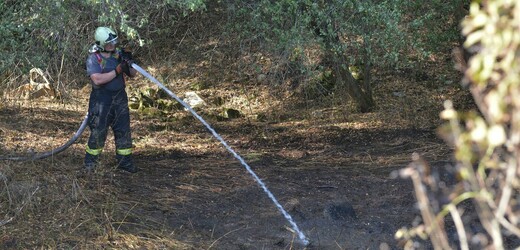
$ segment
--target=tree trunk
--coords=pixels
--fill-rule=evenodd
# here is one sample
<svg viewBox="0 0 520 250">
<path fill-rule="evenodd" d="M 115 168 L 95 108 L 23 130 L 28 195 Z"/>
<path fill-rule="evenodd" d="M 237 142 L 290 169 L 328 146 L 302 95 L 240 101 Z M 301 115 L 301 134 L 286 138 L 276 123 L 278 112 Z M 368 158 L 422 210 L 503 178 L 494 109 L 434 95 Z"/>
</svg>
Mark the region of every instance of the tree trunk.
<svg viewBox="0 0 520 250">
<path fill-rule="evenodd" d="M 371 64 L 370 55 L 367 49 L 363 52 L 365 53 L 364 57 L 363 80 L 364 86 L 363 84 L 364 91 L 368 96 L 369 94 L 371 101 L 372 99 L 372 104 L 374 107 L 374 103 L 372 95 L 373 91 L 372 92 L 372 87 L 371 68 L 372 70 Z"/>
<path fill-rule="evenodd" d="M 371 69 L 369 59 L 368 61 L 366 56 L 363 70 L 363 80 L 357 80 L 349 69 L 348 64 L 349 60 L 343 55 L 338 55 L 329 51 L 325 57 L 325 60 L 321 62 L 333 71 L 333 79 L 336 86 L 342 86 L 346 88 L 347 93 L 355 102 L 359 111 L 363 113 L 372 111 L 375 105 L 372 93 L 370 69 Z"/>
<path fill-rule="evenodd" d="M 360 112 L 364 113 L 372 111 L 375 105 L 372 94 L 371 87 L 364 89 L 362 87 L 362 83 L 354 78 L 352 74 L 348 69 L 344 62 L 347 62 L 347 59 L 342 56 L 334 56 L 332 62 L 333 64 L 334 76 L 336 84 L 346 86 L 349 95 L 353 98 L 357 105 Z M 364 81 L 365 81 L 364 86 L 370 86 L 370 78 L 365 78 Z"/>
<path fill-rule="evenodd" d="M 353 98 L 357 105 L 360 112 L 364 113 L 372 111 L 375 105 L 373 98 L 370 77 L 368 74 L 370 70 L 369 54 L 365 49 L 364 53 L 365 67 L 362 73 L 366 75 L 363 83 L 354 78 L 348 67 L 349 60 L 345 55 L 336 53 L 334 48 L 337 44 L 342 44 L 338 34 L 328 35 L 324 35 L 323 30 L 327 30 L 326 24 L 319 25 L 315 24 L 313 28 L 317 36 L 324 40 L 325 46 L 324 46 L 326 53 L 324 61 L 332 68 L 334 80 L 336 85 L 341 85 L 345 86 L 349 95 Z"/>
</svg>

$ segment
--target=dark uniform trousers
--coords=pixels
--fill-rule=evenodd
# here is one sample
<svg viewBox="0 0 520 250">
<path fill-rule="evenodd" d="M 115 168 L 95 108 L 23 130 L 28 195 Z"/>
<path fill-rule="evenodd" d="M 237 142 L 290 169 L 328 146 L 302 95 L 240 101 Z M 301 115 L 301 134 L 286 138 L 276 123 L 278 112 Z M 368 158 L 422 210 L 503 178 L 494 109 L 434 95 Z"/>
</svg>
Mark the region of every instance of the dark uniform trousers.
<svg viewBox="0 0 520 250">
<path fill-rule="evenodd" d="M 96 89 L 94 88 L 91 93 L 89 103 L 89 118 L 88 122 L 91 133 L 87 145 L 86 149 L 85 166 L 90 167 L 95 167 L 98 163 L 100 155 L 104 147 L 107 136 L 108 128 L 111 127 L 114 133 L 116 149 L 116 159 L 120 168 L 128 168 L 132 166 L 132 161 L 131 157 L 132 151 L 132 147 L 130 123 L 130 118 L 127 93 L 124 89 L 117 91 L 111 91 L 100 88 Z"/>
</svg>

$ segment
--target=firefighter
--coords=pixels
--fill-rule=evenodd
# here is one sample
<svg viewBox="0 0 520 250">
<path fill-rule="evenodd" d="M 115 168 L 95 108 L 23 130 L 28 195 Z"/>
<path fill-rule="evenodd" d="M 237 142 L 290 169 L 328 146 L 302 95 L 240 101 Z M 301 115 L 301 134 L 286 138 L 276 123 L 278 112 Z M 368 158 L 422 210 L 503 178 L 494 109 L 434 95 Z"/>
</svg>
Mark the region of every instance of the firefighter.
<svg viewBox="0 0 520 250">
<path fill-rule="evenodd" d="M 127 94 L 125 90 L 125 77 L 134 77 L 137 71 L 131 67 L 133 60 L 131 52 L 116 49 L 118 38 L 117 34 L 111 29 L 107 27 L 98 27 L 95 32 L 95 43 L 89 51 L 89 55 L 86 62 L 86 66 L 87 74 L 91 80 L 92 90 L 90 95 L 88 115 L 88 123 L 90 130 L 90 136 L 86 148 L 86 153 L 84 164 L 87 171 L 93 171 L 99 163 L 99 157 L 104 147 L 109 127 L 112 129 L 115 139 L 117 168 L 133 173 L 138 172 L 132 161 L 132 144 L 130 124 L 130 118 Z"/>
</svg>

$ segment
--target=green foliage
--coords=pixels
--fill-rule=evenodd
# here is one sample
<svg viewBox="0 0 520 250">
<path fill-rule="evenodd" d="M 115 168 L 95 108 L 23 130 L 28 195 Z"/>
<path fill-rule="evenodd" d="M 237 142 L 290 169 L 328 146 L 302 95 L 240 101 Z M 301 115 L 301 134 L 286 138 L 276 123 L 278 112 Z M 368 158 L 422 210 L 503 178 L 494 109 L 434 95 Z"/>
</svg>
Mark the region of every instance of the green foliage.
<svg viewBox="0 0 520 250">
<path fill-rule="evenodd" d="M 70 48 L 68 42 L 75 34 L 68 24 L 73 21 L 74 17 L 68 9 L 72 6 L 81 5 L 80 1 L 74 2 L 48 1 L 16 1 L 12 3 L 6 2 L 0 5 L 0 13 L 2 16 L 0 27 L 3 39 L 0 42 L 0 48 L 4 53 L 0 71 L 17 71 L 18 74 L 28 72 L 32 67 L 48 68 L 48 63 L 52 61 L 59 61 L 63 52 Z"/>
<path fill-rule="evenodd" d="M 381 69 L 414 68 L 418 61 L 439 50 L 446 51 L 446 45 L 457 40 L 457 21 L 452 11 L 458 7 L 457 2 L 436 1 L 410 1 L 396 0 L 372 1 L 334 0 L 330 1 L 292 0 L 271 1 L 267 0 L 257 1 L 234 1 L 234 19 L 231 23 L 240 40 L 253 42 L 260 45 L 260 49 L 274 59 L 274 63 L 267 69 L 271 76 L 284 76 L 274 80 L 280 82 L 287 82 L 287 75 L 307 85 L 321 85 L 322 81 L 316 81 L 324 71 L 333 69 L 336 92 L 348 92 L 357 102 L 366 102 L 364 110 L 370 110 L 373 103 L 371 95 L 372 87 L 371 76 L 372 68 Z M 364 65 L 362 80 L 356 79 L 348 69 L 353 65 Z M 319 86 L 311 86 L 307 89 L 319 89 Z"/>
<path fill-rule="evenodd" d="M 127 1 L 110 1 L 110 3 L 105 0 L 89 0 L 87 2 L 90 8 L 92 8 L 93 12 L 98 18 L 98 23 L 116 27 L 130 39 L 138 39 L 140 45 L 143 46 L 145 42 L 140 36 L 138 29 L 144 29 L 153 22 L 152 18 L 154 13 L 176 9 L 181 10 L 185 16 L 194 11 L 205 10 L 205 0 L 171 0 L 155 1 L 149 0 Z"/>
<path fill-rule="evenodd" d="M 0 71 L 10 75 L 19 75 L 27 73 L 32 67 L 38 67 L 47 71 L 52 75 L 62 74 L 71 77 L 68 81 L 73 82 L 78 74 L 78 70 L 83 68 L 89 44 L 93 42 L 92 34 L 97 26 L 109 26 L 117 30 L 121 37 L 138 41 L 138 45 L 142 46 L 153 41 L 141 38 L 142 34 L 150 34 L 142 31 L 154 32 L 155 30 L 147 25 L 157 20 L 152 19 L 159 13 L 172 12 L 178 12 L 185 16 L 194 11 L 203 10 L 205 6 L 205 0 L 171 0 L 157 1 L 145 0 L 127 1 L 89 0 L 85 1 L 77 0 L 64 1 L 58 0 L 42 0 L 38 1 L 23 0 L 19 1 L 0 1 L 0 31 L 2 35 L 0 42 L 3 57 L 0 66 Z M 159 15 L 163 18 L 171 15 Z M 173 25 L 164 25 L 168 27 Z"/>
<path fill-rule="evenodd" d="M 451 47 L 453 43 L 459 40 L 460 36 L 460 27 L 459 23 L 465 14 L 464 4 L 465 0 L 444 1 L 440 0 L 434 0 L 430 1 L 402 1 L 404 13 L 412 13 L 407 16 L 408 27 L 411 37 L 414 41 L 411 45 L 416 49 L 420 56 L 426 57 L 432 53 L 440 52 L 444 52 Z"/>
<path fill-rule="evenodd" d="M 454 31 L 445 37 L 446 32 L 439 27 L 448 27 L 453 31 L 457 26 L 455 21 L 451 20 L 451 25 L 439 22 L 439 20 L 454 19 L 451 13 L 457 5 L 447 4 L 443 1 L 406 1 L 398 0 L 376 1 L 329 1 L 291 0 L 273 1 L 263 0 L 254 2 L 238 2 L 236 18 L 244 22 L 233 22 L 236 30 L 240 32 L 242 39 L 251 39 L 261 41 L 265 48 L 276 54 L 290 58 L 290 52 L 298 48 L 302 51 L 317 44 L 324 50 L 330 50 L 335 53 L 347 55 L 348 60 L 347 65 L 362 61 L 361 57 L 367 52 L 371 55 L 369 63 L 377 63 L 383 66 L 403 65 L 407 63 L 407 56 L 411 49 L 424 50 L 423 45 L 442 38 L 452 41 L 456 38 Z M 422 11 L 417 14 L 414 9 L 420 6 Z"/>
</svg>

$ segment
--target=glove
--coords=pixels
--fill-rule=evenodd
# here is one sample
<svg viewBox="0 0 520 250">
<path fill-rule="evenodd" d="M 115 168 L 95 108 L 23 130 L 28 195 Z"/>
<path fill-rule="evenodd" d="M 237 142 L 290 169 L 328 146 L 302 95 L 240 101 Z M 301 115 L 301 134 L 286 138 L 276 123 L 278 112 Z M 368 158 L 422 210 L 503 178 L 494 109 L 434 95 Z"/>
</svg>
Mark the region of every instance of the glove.
<svg viewBox="0 0 520 250">
<path fill-rule="evenodd" d="M 128 61 L 124 60 L 122 60 L 120 64 L 119 63 L 115 70 L 117 75 L 124 73 L 128 76 L 130 76 L 130 67 Z"/>
<path fill-rule="evenodd" d="M 135 63 L 134 60 L 126 60 L 127 64 L 129 68 L 132 68 L 132 64 Z"/>
<path fill-rule="evenodd" d="M 123 49 L 122 51 L 121 49 L 121 56 L 122 60 L 127 60 L 125 61 L 133 60 L 133 56 L 131 51 L 127 49 Z"/>
</svg>

